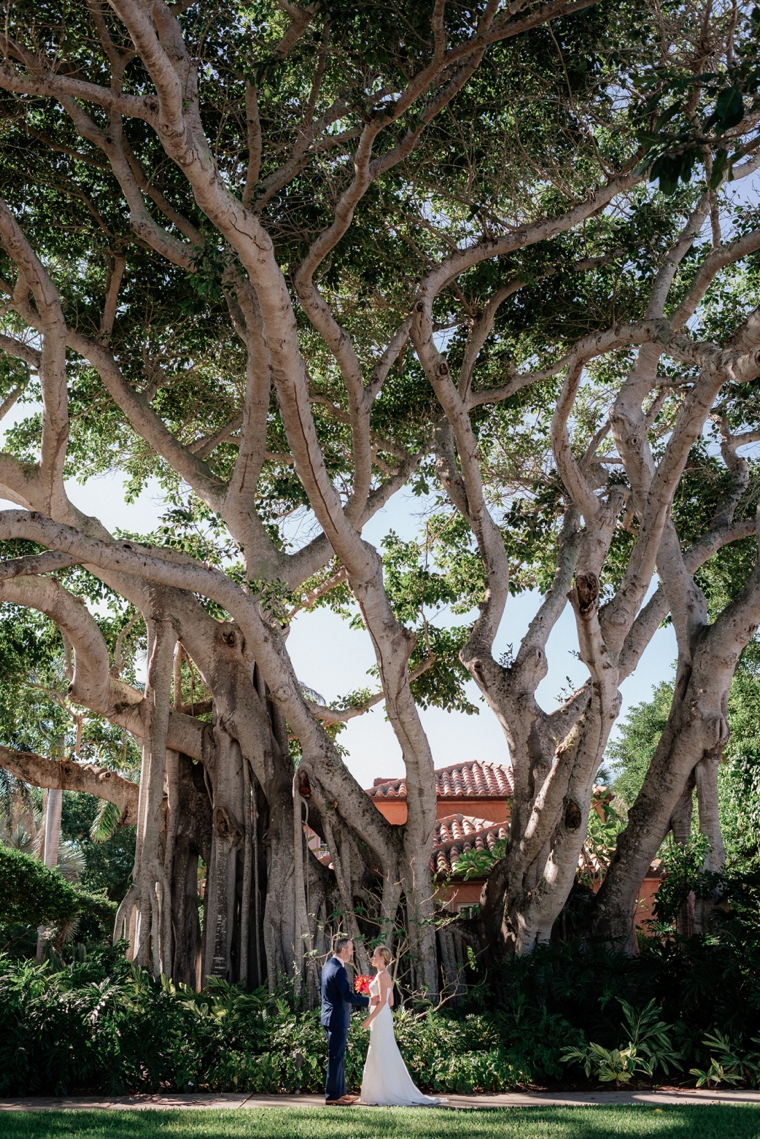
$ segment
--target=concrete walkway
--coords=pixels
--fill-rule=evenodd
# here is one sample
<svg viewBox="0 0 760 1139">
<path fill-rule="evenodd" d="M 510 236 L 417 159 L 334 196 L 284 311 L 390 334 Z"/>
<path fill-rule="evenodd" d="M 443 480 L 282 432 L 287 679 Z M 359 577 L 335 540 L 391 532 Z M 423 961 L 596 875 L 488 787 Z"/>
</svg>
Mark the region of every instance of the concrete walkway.
<svg viewBox="0 0 760 1139">
<path fill-rule="evenodd" d="M 633 1091 L 629 1090 L 588 1092 L 477 1094 L 448 1096 L 446 1106 L 457 1109 L 469 1109 L 560 1106 L 629 1105 L 636 1104 L 662 1106 L 727 1104 L 734 1105 L 760 1105 L 760 1091 L 744 1090 L 667 1089 L 663 1090 Z M 207 1094 L 138 1095 L 109 1097 L 36 1097 L 0 1099 L 0 1111 L 83 1110 L 248 1109 L 272 1107 L 320 1107 L 325 1104 L 321 1096 L 308 1094 L 298 1095 L 261 1096 L 229 1093 Z M 349 1110 L 362 1110 L 360 1104 Z"/>
</svg>

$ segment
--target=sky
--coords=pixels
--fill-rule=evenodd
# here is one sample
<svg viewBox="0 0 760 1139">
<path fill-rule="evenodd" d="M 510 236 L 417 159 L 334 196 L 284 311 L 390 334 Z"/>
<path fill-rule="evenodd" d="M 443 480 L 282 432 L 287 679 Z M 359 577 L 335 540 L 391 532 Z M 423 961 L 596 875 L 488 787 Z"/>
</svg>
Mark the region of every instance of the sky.
<svg viewBox="0 0 760 1139">
<path fill-rule="evenodd" d="M 377 682 L 366 674 L 375 659 L 367 632 L 352 630 L 346 622 L 326 609 L 297 615 L 287 641 L 298 678 L 330 702 L 358 687 L 374 687 Z M 479 708 L 478 716 L 427 708 L 420 711 L 437 768 L 474 759 L 508 763 L 508 749 L 502 730 L 472 681 L 468 689 L 469 700 Z M 163 509 L 157 485 L 149 485 L 134 503 L 124 502 L 122 477 L 116 474 L 94 477 L 83 485 L 69 480 L 66 488 L 72 502 L 85 513 L 97 516 L 109 530 L 120 529 L 145 533 L 153 530 Z M 381 704 L 349 722 L 338 740 L 347 751 L 346 764 L 364 787 L 371 786 L 375 778 L 403 775 L 401 752 Z M 551 710 L 569 680 L 574 688 L 585 680 L 588 673 L 574 655 L 577 650 L 574 619 L 569 605 L 551 634 L 547 649 L 549 671 L 537 693 L 542 706 Z M 672 629 L 659 629 L 643 656 L 636 672 L 622 685 L 623 708 L 621 718 L 631 706 L 649 698 L 654 685 L 671 678 L 677 649 Z M 370 523 L 363 534 L 376 545 L 391 528 L 404 540 L 417 534 L 421 506 L 420 499 L 401 492 Z M 536 593 L 509 600 L 495 646 L 497 657 L 509 644 L 518 645 L 541 600 Z M 3 430 L 31 412 L 29 404 L 12 412 L 3 423 Z M 14 504 L 0 500 L 0 509 L 15 508 Z M 465 619 L 460 616 L 454 620 L 461 625 Z"/>
</svg>

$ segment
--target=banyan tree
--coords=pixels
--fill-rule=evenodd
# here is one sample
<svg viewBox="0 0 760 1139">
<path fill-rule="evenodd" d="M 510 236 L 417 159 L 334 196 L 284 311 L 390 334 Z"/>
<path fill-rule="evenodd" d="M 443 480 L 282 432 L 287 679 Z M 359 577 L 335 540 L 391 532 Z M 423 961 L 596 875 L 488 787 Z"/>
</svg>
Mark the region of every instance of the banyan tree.
<svg viewBox="0 0 760 1139">
<path fill-rule="evenodd" d="M 516 778 L 509 842 L 484 891 L 482 935 L 494 950 L 527 952 L 548 936 L 569 895 L 586 829 L 594 778 L 620 707 L 619 688 L 668 614 L 678 636 L 678 674 L 671 718 L 595 906 L 595 931 L 628 944 L 642 872 L 698 792 L 699 819 L 719 863 L 714 778 L 727 731 L 724 703 L 737 658 L 760 622 L 752 466 L 737 450 L 757 440 L 755 385 L 760 374 L 756 212 L 736 191 L 758 167 L 756 18 L 742 6 L 554 1 L 548 3 L 226 4 L 88 0 L 68 8 L 22 1 L 10 4 L 2 34 L 0 257 L 4 415 L 20 397 L 33 405 L 0 454 L 0 494 L 18 508 L 0 511 L 0 600 L 14 612 L 34 610 L 59 629 L 71 705 L 140 745 L 139 784 L 109 766 L 3 748 L 2 765 L 30 784 L 87 791 L 115 805 L 137 832 L 134 872 L 115 925 L 137 963 L 196 985 L 211 975 L 256 984 L 285 975 L 313 985 L 317 958 L 336 923 L 361 940 L 401 938 L 417 990 L 439 991 L 430 853 L 436 813 L 434 764 L 419 705 L 464 706 L 463 678 L 472 677 L 504 730 Z M 301 685 L 287 650 L 292 615 L 322 603 L 353 607 L 374 648 L 379 687 L 328 707 Z M 382 700 L 403 758 L 409 815 L 403 827 L 387 824 L 351 773 L 336 739 L 339 725 Z M 164 494 L 166 523 L 152 535 L 117 535 L 72 505 L 64 479 L 109 470 L 125 471 L 134 489 L 154 477 Z M 570 604 L 588 680 L 551 712 L 537 702 L 552 627 Z M 412 486 L 430 507 L 424 541 L 375 548 L 362 531 L 401 489 Z M 513 594 L 537 588 L 543 596 L 527 635 L 511 654 L 498 652 Z M 709 607 L 704 583 L 732 549 L 732 595 Z M 470 613 L 456 632 L 427 621 L 425 605 Z M 312 857 L 306 825 L 328 846 L 333 870 Z M 206 865 L 202 932 L 197 901 L 198 859 Z M 123 662 L 145 651 L 144 684 Z M 299 538 L 287 526 L 294 511 L 307 520 Z"/>
</svg>

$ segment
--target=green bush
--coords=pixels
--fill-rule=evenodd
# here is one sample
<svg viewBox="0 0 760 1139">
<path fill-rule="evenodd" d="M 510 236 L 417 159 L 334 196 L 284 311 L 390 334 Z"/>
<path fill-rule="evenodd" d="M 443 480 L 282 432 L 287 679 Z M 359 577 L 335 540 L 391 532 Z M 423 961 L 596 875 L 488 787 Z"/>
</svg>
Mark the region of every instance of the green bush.
<svg viewBox="0 0 760 1139">
<path fill-rule="evenodd" d="M 109 835 L 109 827 L 104 828 L 108 837 L 93 837 L 93 825 L 104 803 L 87 793 L 64 791 L 63 798 L 61 829 L 62 837 L 76 844 L 84 859 L 84 868 L 79 883 L 82 889 L 94 893 L 104 893 L 113 901 L 120 902 L 128 890 L 134 862 L 136 827 L 116 825 Z M 120 819 L 120 813 L 116 807 L 116 817 Z"/>
<path fill-rule="evenodd" d="M 294 1012 L 285 999 L 265 992 L 246 993 L 216 980 L 201 995 L 166 981 L 156 982 L 144 971 L 129 966 L 117 946 L 57 971 L 51 966 L 0 957 L 0 1095 L 59 1094 L 81 1091 L 117 1094 L 127 1091 L 185 1090 L 242 1091 L 251 1093 L 320 1092 L 325 1084 L 326 1042 L 318 1011 Z M 475 1014 L 459 1019 L 432 1013 L 419 1016 L 401 1010 L 396 1016 L 399 1044 L 415 1081 L 425 1089 L 441 1092 L 510 1090 L 533 1075 L 500 1034 L 499 1022 Z M 359 1087 L 368 1040 L 357 1015 L 351 1022 L 346 1070 L 349 1086 Z"/>
<path fill-rule="evenodd" d="M 594 1074 L 597 1079 L 604 1083 L 615 1082 L 616 1086 L 630 1082 L 639 1074 L 651 1079 L 658 1069 L 666 1075 L 670 1075 L 671 1069 L 681 1070 L 681 1054 L 674 1049 L 671 1038 L 672 1027 L 661 1020 L 656 1002 L 652 999 L 643 1010 L 637 1013 L 627 1002 L 620 1000 L 623 1013 L 626 1044 L 609 1050 L 593 1042 L 582 1048 L 568 1049 L 561 1058 L 563 1063 L 577 1064 L 583 1067 L 587 1078 Z"/>
<path fill-rule="evenodd" d="M 700 834 L 684 845 L 676 844 L 671 838 L 665 841 L 661 850 L 664 875 L 654 900 L 652 931 L 656 933 L 674 926 L 681 907 L 686 904 L 690 894 L 696 899 L 709 899 L 721 894 L 725 888 L 725 872 L 713 873 L 703 869 L 705 859 L 711 848 L 707 837 Z"/>
<path fill-rule="evenodd" d="M 552 1060 L 574 1051 L 584 1056 L 568 1074 L 584 1075 L 589 1042 L 598 1050 L 588 1072 L 596 1078 L 627 1066 L 632 1078 L 645 1078 L 644 1065 L 623 1056 L 632 1033 L 624 1008 L 636 1010 L 656 1009 L 685 1072 L 707 1072 L 717 1055 L 712 1041 L 721 1032 L 734 1056 L 754 1056 L 760 1031 L 760 868 L 741 873 L 730 871 L 723 878 L 723 897 L 714 911 L 711 930 L 707 935 L 684 938 L 674 933 L 642 940 L 639 954 L 634 957 L 582 939 L 541 946 L 527 957 L 509 959 L 490 966 L 487 974 L 470 987 L 462 1011 L 515 1020 L 515 1009 L 530 1009 L 525 1068 L 545 1079 L 561 1074 L 552 1068 Z M 500 1034 L 514 1056 L 518 1052 L 515 1039 L 502 1030 Z M 737 1064 L 717 1057 L 724 1070 L 735 1074 Z M 602 1054 L 616 1051 L 621 1054 L 603 1065 Z M 742 1070 L 741 1082 L 749 1082 L 748 1061 Z M 544 1018 L 544 1027 L 537 1028 L 539 1012 Z M 543 1057 L 539 1048 L 549 1045 Z"/>
<path fill-rule="evenodd" d="M 469 993 L 458 1009 L 421 1013 L 408 1008 L 394 1013 L 398 1043 L 417 1085 L 434 1093 L 494 1092 L 575 1075 L 623 1081 L 661 1076 L 678 1066 L 704 1084 L 760 1082 L 760 944 L 758 937 L 760 874 L 727 883 L 727 892 L 710 937 L 650 939 L 636 958 L 579 942 L 542 945 L 527 958 L 506 960 L 478 978 L 473 973 Z M 286 994 L 248 993 L 214 979 L 201 995 L 130 967 L 118 948 L 99 949 L 63 968 L 0 956 L 0 1095 L 177 1090 L 239 1091 L 252 1093 L 319 1092 L 323 1087 L 326 1047 L 318 1011 L 294 1009 Z M 359 1087 L 368 1039 L 358 1015 L 351 1022 L 346 1077 L 351 1087 Z"/>
<path fill-rule="evenodd" d="M 56 870 L 45 867 L 39 860 L 0 843 L 0 925 L 17 924 L 35 926 L 67 922 L 80 915 L 86 913 L 106 922 L 113 920 L 116 907 L 105 899 L 86 893 L 67 882 Z"/>
</svg>

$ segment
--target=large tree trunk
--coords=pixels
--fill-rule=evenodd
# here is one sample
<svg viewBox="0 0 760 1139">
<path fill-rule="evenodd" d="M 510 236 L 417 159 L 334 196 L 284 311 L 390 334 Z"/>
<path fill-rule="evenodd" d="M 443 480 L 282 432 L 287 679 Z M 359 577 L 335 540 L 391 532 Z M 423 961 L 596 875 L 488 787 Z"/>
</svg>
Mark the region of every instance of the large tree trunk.
<svg viewBox="0 0 760 1139">
<path fill-rule="evenodd" d="M 702 821 L 715 847 L 715 866 L 721 866 L 724 855 L 717 817 L 717 762 L 728 739 L 727 706 L 730 686 L 739 654 L 757 630 L 760 613 L 760 572 L 757 565 L 743 590 L 727 607 L 712 626 L 700 626 L 694 636 L 691 668 L 680 667 L 668 720 L 639 793 L 629 813 L 628 825 L 618 838 L 617 847 L 594 907 L 593 932 L 628 951 L 635 952 L 634 909 L 638 891 L 650 864 L 672 824 L 685 795 L 690 801 L 695 777 L 702 788 Z"/>
<path fill-rule="evenodd" d="M 154 590 L 151 616 L 146 622 L 148 629 L 148 659 L 146 693 L 146 717 L 143 744 L 135 859 L 131 886 L 117 913 L 115 932 L 116 939 L 125 936 L 129 943 L 129 955 L 138 965 L 151 968 L 156 975 L 169 973 L 172 965 L 173 947 L 171 877 L 163 863 L 163 848 L 166 839 L 165 830 L 164 792 L 175 634 L 168 620 L 160 590 Z"/>
<path fill-rule="evenodd" d="M 51 788 L 46 793 L 44 814 L 41 856 L 45 867 L 56 869 L 58 863 L 62 810 L 62 790 L 55 788 Z M 38 933 L 36 955 L 38 961 L 43 961 L 48 931 L 44 926 L 39 926 Z"/>
<path fill-rule="evenodd" d="M 723 749 L 719 747 L 704 757 L 695 767 L 695 779 L 697 796 L 699 827 L 700 833 L 707 838 L 709 845 L 703 864 L 703 871 L 709 874 L 719 874 L 725 868 L 726 854 L 721 831 L 719 813 L 718 773 Z M 719 885 L 706 897 L 696 897 L 695 902 L 694 933 L 706 933 L 709 926 L 715 902 L 720 890 Z"/>
<path fill-rule="evenodd" d="M 211 833 L 211 807 L 204 779 L 203 766 L 180 754 L 178 758 L 179 778 L 178 816 L 174 847 L 173 863 L 168 870 L 172 889 L 172 919 L 174 930 L 174 953 L 172 976 L 175 981 L 187 984 L 197 991 L 202 986 L 202 944 L 199 905 L 200 901 L 198 875 L 199 857 L 208 865 L 210 861 Z"/>
<path fill-rule="evenodd" d="M 239 904 L 237 886 L 239 856 L 242 852 L 245 836 L 243 790 L 243 761 L 238 744 L 216 728 L 215 759 L 211 780 L 213 789 L 211 847 L 204 907 L 204 977 L 215 976 L 231 981 L 237 978 L 240 959 L 240 947 L 235 937 Z"/>
</svg>

